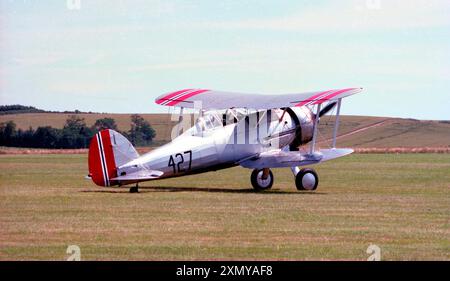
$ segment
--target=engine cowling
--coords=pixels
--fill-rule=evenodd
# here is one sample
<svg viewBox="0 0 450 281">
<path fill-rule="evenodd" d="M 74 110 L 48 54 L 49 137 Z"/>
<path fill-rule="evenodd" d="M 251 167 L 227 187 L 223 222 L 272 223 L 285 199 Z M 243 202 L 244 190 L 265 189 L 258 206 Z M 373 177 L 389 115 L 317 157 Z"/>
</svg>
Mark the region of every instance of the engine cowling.
<svg viewBox="0 0 450 281">
<path fill-rule="evenodd" d="M 289 145 L 290 151 L 297 151 L 298 147 L 311 141 L 313 137 L 314 124 L 314 120 L 315 116 L 309 108 L 305 107 L 292 107 L 287 109 L 287 113 L 288 112 L 295 123 L 297 128 L 296 130 L 295 137 Z"/>
</svg>

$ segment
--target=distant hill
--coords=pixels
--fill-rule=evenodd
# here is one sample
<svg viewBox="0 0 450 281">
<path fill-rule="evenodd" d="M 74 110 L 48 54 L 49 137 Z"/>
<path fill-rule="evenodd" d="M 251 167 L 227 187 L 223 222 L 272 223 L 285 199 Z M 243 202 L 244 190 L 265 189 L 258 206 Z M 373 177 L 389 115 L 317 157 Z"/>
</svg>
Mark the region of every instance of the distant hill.
<svg viewBox="0 0 450 281">
<path fill-rule="evenodd" d="M 339 135 L 337 142 L 342 147 L 369 148 L 415 147 L 445 147 L 450 148 L 450 121 L 434 121 L 396 118 L 353 116 L 342 116 L 342 122 L 340 126 Z M 322 139 L 327 139 L 331 138 L 334 121 L 327 116 L 321 120 L 321 128 L 323 132 Z M 321 142 L 326 143 L 326 141 Z"/>
<path fill-rule="evenodd" d="M 32 106 L 14 105 L 0 105 L 0 115 L 12 114 L 29 113 L 34 113 L 45 112 L 44 110 L 38 109 Z"/>
<path fill-rule="evenodd" d="M 37 107 L 30 106 L 26 106 L 18 104 L 14 104 L 16 105 L 0 105 L 0 115 L 16 114 L 31 113 L 73 113 L 71 114 L 87 113 L 91 114 L 93 112 L 83 112 L 78 110 L 70 111 L 62 111 L 64 112 L 58 111 L 48 111 L 36 108 Z"/>
<path fill-rule="evenodd" d="M 338 145 L 342 147 L 367 148 L 417 147 L 450 147 L 450 121 L 429 121 L 410 119 L 358 116 L 341 116 L 341 123 L 339 132 Z M 36 128 L 39 126 L 50 126 L 61 129 L 70 113 L 27 113 L 19 114 L 15 114 L 0 115 L 0 122 L 12 120 L 17 124 L 17 128 L 26 129 L 30 127 Z M 166 114 L 139 114 L 146 120 L 147 120 L 156 131 L 155 144 L 159 144 L 169 141 L 171 130 L 175 122 L 171 121 L 170 115 Z M 111 114 L 89 113 L 80 113 L 79 116 L 84 118 L 88 126 L 93 125 L 97 119 L 107 117 L 114 118 L 118 125 L 118 130 L 125 131 L 130 129 L 130 114 Z M 327 147 L 334 123 L 334 118 L 326 116 L 321 118 L 320 128 L 319 143 L 321 147 Z"/>
</svg>

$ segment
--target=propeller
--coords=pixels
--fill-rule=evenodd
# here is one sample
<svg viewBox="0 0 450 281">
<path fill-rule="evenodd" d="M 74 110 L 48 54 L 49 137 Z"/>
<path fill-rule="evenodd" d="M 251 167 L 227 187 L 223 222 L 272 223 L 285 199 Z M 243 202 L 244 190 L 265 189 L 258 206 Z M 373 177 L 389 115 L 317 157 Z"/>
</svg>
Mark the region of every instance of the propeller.
<svg viewBox="0 0 450 281">
<path fill-rule="evenodd" d="M 337 102 L 332 102 L 334 103 L 330 103 L 322 109 L 321 110 L 319 113 L 319 118 L 326 114 L 336 106 Z"/>
</svg>

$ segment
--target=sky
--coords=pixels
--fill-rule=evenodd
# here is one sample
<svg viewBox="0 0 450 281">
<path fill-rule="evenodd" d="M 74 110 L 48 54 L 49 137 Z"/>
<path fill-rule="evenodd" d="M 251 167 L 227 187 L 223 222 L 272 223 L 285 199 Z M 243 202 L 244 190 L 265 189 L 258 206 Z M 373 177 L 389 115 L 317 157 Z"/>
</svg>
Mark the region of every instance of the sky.
<svg viewBox="0 0 450 281">
<path fill-rule="evenodd" d="M 185 88 L 202 88 L 218 90 L 268 94 L 304 92 L 353 87 L 364 87 L 363 93 L 344 99 L 342 114 L 398 117 L 422 119 L 450 120 L 450 1 L 446 0 L 399 0 L 285 1 L 241 0 L 231 1 L 190 1 L 152 0 L 146 1 L 104 0 L 0 0 L 0 104 L 25 104 L 48 110 L 75 110 L 120 113 L 141 113 L 168 112 L 168 108 L 155 104 L 154 99 L 161 94 Z"/>
</svg>

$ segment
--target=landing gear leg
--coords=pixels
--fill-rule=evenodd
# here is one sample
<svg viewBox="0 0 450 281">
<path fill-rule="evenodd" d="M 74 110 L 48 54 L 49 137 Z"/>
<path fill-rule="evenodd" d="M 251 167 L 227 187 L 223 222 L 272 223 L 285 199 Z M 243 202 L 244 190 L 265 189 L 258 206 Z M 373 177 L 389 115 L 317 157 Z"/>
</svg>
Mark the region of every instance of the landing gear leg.
<svg viewBox="0 0 450 281">
<path fill-rule="evenodd" d="M 300 171 L 300 168 L 297 166 L 293 166 L 295 167 L 291 167 L 291 170 L 294 176 L 295 178 Z"/>
<path fill-rule="evenodd" d="M 131 193 L 138 193 L 139 191 L 138 183 L 136 183 L 136 185 L 131 187 L 129 191 Z"/>
</svg>

